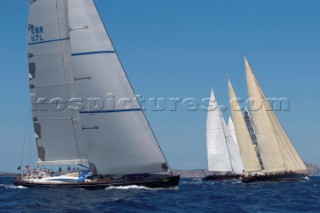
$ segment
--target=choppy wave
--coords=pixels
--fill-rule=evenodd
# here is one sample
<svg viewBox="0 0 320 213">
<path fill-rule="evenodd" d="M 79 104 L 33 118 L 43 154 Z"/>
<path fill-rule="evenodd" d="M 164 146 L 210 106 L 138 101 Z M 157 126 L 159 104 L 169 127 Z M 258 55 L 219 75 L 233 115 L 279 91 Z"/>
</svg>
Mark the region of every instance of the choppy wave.
<svg viewBox="0 0 320 213">
<path fill-rule="evenodd" d="M 27 189 L 27 187 L 20 186 L 16 186 L 12 184 L 0 184 L 0 188 L 9 189 Z"/>
<path fill-rule="evenodd" d="M 32 211 L 43 212 L 80 212 L 154 212 L 253 212 L 320 212 L 320 177 L 310 177 L 310 181 L 288 182 L 274 182 L 272 183 L 264 182 L 245 184 L 239 181 L 210 181 L 204 182 L 199 179 L 181 179 L 179 187 L 172 189 L 153 189 L 137 186 L 111 187 L 104 190 L 91 191 L 78 189 L 48 188 L 31 188 L 17 187 L 12 184 L 14 179 L 8 179 L 0 178 L 0 212 L 28 212 Z"/>
</svg>

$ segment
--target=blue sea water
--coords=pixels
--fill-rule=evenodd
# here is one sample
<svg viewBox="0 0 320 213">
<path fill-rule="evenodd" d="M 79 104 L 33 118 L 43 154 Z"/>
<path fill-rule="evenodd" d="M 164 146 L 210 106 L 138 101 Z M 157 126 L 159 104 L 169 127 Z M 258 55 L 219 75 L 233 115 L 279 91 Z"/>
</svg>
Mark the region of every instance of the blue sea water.
<svg viewBox="0 0 320 213">
<path fill-rule="evenodd" d="M 149 189 L 137 186 L 114 188 L 94 191 L 90 191 L 78 189 L 44 188 L 30 188 L 16 187 L 12 185 L 13 178 L 0 178 L 0 212 L 320 212 L 320 177 L 310 177 L 308 181 L 292 182 L 259 182 L 246 184 L 238 181 L 204 182 L 198 179 L 182 179 L 179 187 L 172 189 Z"/>
</svg>

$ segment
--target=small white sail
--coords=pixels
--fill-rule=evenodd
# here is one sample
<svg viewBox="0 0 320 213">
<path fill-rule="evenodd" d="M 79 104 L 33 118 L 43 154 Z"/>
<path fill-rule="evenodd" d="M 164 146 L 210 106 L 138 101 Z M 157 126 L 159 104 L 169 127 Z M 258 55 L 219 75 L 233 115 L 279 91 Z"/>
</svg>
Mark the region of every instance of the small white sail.
<svg viewBox="0 0 320 213">
<path fill-rule="evenodd" d="M 237 140 L 234 126 L 231 116 L 229 116 L 228 123 L 228 127 L 232 137 L 236 144 L 239 151 L 238 141 Z"/>
<path fill-rule="evenodd" d="M 252 142 L 251 138 L 244 120 L 243 115 L 241 109 L 237 100 L 237 97 L 235 93 L 231 83 L 229 79 L 228 81 L 229 94 L 230 102 L 230 107 L 234 124 L 236 135 L 243 164 L 245 172 L 247 172 L 260 171 L 261 169 L 254 146 Z"/>
<path fill-rule="evenodd" d="M 225 121 L 219 108 L 222 124 L 223 129 L 225 134 L 226 141 L 229 153 L 229 155 L 233 171 L 233 173 L 238 174 L 242 174 L 244 169 L 240 153 L 236 143 L 233 139 L 233 138 Z"/>
<path fill-rule="evenodd" d="M 80 117 L 79 112 L 72 112 L 68 109 L 67 104 L 68 100 L 74 96 L 72 67 L 68 27 L 67 4 L 67 0 L 58 0 L 54 1 L 44 0 L 30 1 L 28 36 L 28 46 L 30 92 L 32 98 L 33 120 L 38 152 L 39 163 L 44 164 L 80 164 L 86 162 L 86 158 L 82 138 Z"/>
<path fill-rule="evenodd" d="M 265 169 L 265 170 L 270 171 L 282 171 L 286 170 L 289 171 L 306 172 L 307 168 L 299 155 L 295 149 L 267 100 L 265 95 L 254 73 L 249 64 L 248 60 L 245 58 L 246 73 L 247 79 L 248 89 L 251 106 L 255 104 L 254 102 L 259 103 L 258 109 L 252 109 L 251 113 L 259 148 Z"/>
<path fill-rule="evenodd" d="M 86 149 L 90 165 L 92 172 L 100 174 L 126 174 L 149 173 L 163 172 L 168 170 L 168 166 L 164 156 L 137 100 L 118 57 L 115 51 L 94 3 L 92 0 L 68 0 L 69 7 L 70 31 L 72 58 L 75 76 L 75 87 L 77 96 L 85 100 L 92 98 L 99 98 L 105 102 L 104 106 L 99 109 L 84 108 L 81 112 L 81 119 L 83 126 L 83 132 L 86 143 Z"/>
<path fill-rule="evenodd" d="M 240 155 L 236 145 L 222 116 L 220 108 L 216 100 L 213 90 L 212 89 L 208 108 L 207 123 L 207 144 L 208 164 L 208 168 L 210 171 L 229 172 L 233 172 L 237 174 L 242 174 L 243 167 Z"/>
</svg>

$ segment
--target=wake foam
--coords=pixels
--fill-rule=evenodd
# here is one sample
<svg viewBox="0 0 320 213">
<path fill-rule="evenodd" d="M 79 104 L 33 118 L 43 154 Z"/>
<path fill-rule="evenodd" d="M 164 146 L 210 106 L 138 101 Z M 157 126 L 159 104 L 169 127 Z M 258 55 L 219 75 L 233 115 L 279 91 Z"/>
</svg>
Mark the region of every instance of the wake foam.
<svg viewBox="0 0 320 213">
<path fill-rule="evenodd" d="M 9 189 L 27 189 L 27 187 L 20 186 L 10 185 L 4 185 L 0 184 L 1 189 L 2 188 Z"/>
<path fill-rule="evenodd" d="M 130 186 L 124 186 L 114 187 L 114 186 L 106 188 L 106 190 L 115 189 L 123 190 L 138 189 L 148 190 L 151 188 L 144 187 L 142 186 L 132 185 Z"/>
<path fill-rule="evenodd" d="M 122 186 L 114 187 L 114 186 L 106 188 L 105 190 L 115 190 L 113 189 L 120 190 L 147 190 L 151 191 L 168 190 L 174 190 L 178 189 L 178 187 L 168 188 L 150 188 L 142 186 L 132 185 L 128 186 Z"/>
</svg>

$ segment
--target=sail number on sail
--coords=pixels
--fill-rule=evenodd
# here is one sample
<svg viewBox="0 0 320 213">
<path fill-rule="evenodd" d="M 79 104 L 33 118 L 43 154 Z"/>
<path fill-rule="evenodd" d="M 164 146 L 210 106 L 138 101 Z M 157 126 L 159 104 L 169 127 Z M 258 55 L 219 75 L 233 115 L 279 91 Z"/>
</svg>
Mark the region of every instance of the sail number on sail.
<svg viewBox="0 0 320 213">
<path fill-rule="evenodd" d="M 44 41 L 43 37 L 42 36 L 44 32 L 44 28 L 41 26 L 39 27 L 33 27 L 31 30 L 32 35 L 31 36 L 31 40 L 33 43 L 36 42 L 40 42 Z"/>
</svg>

